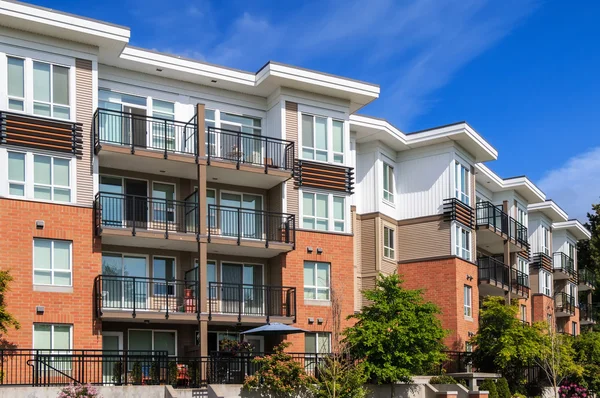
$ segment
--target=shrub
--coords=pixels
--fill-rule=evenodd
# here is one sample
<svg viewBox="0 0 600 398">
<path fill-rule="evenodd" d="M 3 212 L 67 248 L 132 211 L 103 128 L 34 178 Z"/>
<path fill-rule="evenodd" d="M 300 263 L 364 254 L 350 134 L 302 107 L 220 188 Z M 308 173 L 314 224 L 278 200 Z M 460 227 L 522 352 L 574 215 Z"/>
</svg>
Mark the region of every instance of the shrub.
<svg viewBox="0 0 600 398">
<path fill-rule="evenodd" d="M 72 384 L 72 383 L 68 386 L 63 388 L 59 393 L 58 398 L 101 398 L 98 393 L 97 389 L 89 384 L 84 385 L 82 384 Z"/>
<path fill-rule="evenodd" d="M 576 383 L 565 381 L 559 388 L 559 396 L 563 398 L 585 398 L 590 396 L 589 391 L 584 387 Z"/>
<path fill-rule="evenodd" d="M 458 384 L 457 380 L 453 377 L 444 374 L 439 376 L 435 376 L 430 379 L 429 384 Z"/>
<path fill-rule="evenodd" d="M 177 384 L 178 380 L 177 381 L 178 375 L 178 371 L 177 364 L 175 361 L 172 361 L 168 362 L 168 375 L 170 384 L 174 386 Z"/>
<path fill-rule="evenodd" d="M 526 395 L 522 394 L 517 392 L 518 393 L 514 393 L 511 398 L 527 398 Z"/>
<path fill-rule="evenodd" d="M 479 387 L 479 391 L 488 391 L 489 393 L 488 397 L 491 398 L 499 398 L 497 390 L 496 383 L 491 379 L 487 379 L 483 381 Z"/>
<path fill-rule="evenodd" d="M 511 398 L 511 394 L 507 380 L 503 376 L 503 378 L 498 379 L 496 383 L 496 387 L 498 395 L 499 398 Z"/>
<path fill-rule="evenodd" d="M 122 381 L 123 367 L 123 362 L 119 361 L 118 361 L 113 364 L 113 369 L 112 380 L 115 385 L 121 385 Z"/>
<path fill-rule="evenodd" d="M 318 398 L 328 398 L 332 397 L 339 398 L 361 398 L 365 397 L 367 392 L 363 385 L 366 381 L 366 377 L 361 363 L 353 360 L 347 355 L 341 354 L 332 354 L 324 357 L 322 363 L 317 367 L 318 383 L 314 388 L 314 392 Z"/>
<path fill-rule="evenodd" d="M 137 361 L 133 363 L 131 372 L 130 373 L 131 379 L 132 377 L 133 384 L 141 384 L 142 380 L 142 367 L 140 362 Z"/>
</svg>

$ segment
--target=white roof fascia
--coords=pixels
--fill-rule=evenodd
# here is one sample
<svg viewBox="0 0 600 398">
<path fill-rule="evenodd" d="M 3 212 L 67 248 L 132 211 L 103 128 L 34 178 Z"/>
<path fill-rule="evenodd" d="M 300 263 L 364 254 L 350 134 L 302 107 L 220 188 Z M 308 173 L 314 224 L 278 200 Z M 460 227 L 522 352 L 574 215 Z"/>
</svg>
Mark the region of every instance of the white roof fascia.
<svg viewBox="0 0 600 398">
<path fill-rule="evenodd" d="M 550 200 L 545 201 L 540 203 L 529 204 L 527 208 L 529 213 L 539 211 L 546 215 L 551 221 L 555 223 L 568 221 L 568 217 L 567 213 L 558 206 L 554 201 Z"/>
<path fill-rule="evenodd" d="M 591 237 L 591 232 L 587 229 L 577 220 L 570 220 L 566 221 L 553 223 L 552 227 L 555 230 L 567 230 L 572 234 L 579 240 L 589 240 Z"/>
</svg>

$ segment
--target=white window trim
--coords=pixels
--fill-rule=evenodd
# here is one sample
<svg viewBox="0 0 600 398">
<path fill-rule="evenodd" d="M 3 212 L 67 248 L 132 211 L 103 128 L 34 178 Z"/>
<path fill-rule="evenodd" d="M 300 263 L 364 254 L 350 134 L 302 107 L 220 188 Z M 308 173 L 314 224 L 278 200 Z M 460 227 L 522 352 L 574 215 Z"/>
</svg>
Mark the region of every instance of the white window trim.
<svg viewBox="0 0 600 398">
<path fill-rule="evenodd" d="M 303 297 L 305 301 L 314 302 L 331 302 L 331 262 L 313 261 L 309 261 L 307 260 L 303 262 L 303 279 L 304 279 L 304 268 L 307 263 L 314 265 L 314 274 L 317 279 L 317 264 L 326 264 L 327 266 L 328 280 L 329 284 L 326 288 L 324 287 L 319 287 L 315 284 L 316 285 L 307 285 L 305 279 L 303 282 Z M 318 290 L 326 290 L 328 291 L 328 295 L 329 299 L 318 299 Z M 306 289 L 314 289 L 315 297 L 314 299 L 306 298 L 304 290 Z"/>
<path fill-rule="evenodd" d="M 540 228 L 540 252 L 550 256 L 552 255 L 550 248 L 551 242 L 551 238 L 550 227 L 542 221 Z M 548 238 L 546 244 L 548 245 L 544 245 L 544 242 L 546 236 Z M 544 232 L 547 231 L 547 234 Z"/>
<path fill-rule="evenodd" d="M 521 203 L 517 201 L 517 210 L 516 208 L 517 214 L 517 221 L 521 222 L 523 226 L 528 227 L 528 216 L 527 207 L 522 205 Z M 519 221 L 519 212 L 522 212 L 524 216 L 522 221 L 523 222 Z"/>
<path fill-rule="evenodd" d="M 472 261 L 473 257 L 472 231 L 464 227 L 460 224 L 454 221 L 451 226 L 452 230 L 451 232 L 452 248 L 453 255 L 461 258 L 467 261 Z M 462 255 L 463 248 L 460 246 L 460 253 L 458 249 L 459 243 L 459 239 L 462 236 L 458 236 L 457 232 L 461 232 L 462 231 L 466 231 L 469 236 L 469 248 L 468 252 L 469 254 L 469 258 L 464 258 Z M 462 239 L 460 239 L 460 243 L 462 243 Z"/>
<path fill-rule="evenodd" d="M 132 331 L 148 331 L 152 332 L 152 351 L 156 351 L 154 349 L 154 333 L 157 332 L 161 332 L 174 333 L 175 335 L 175 354 L 170 357 L 177 357 L 178 353 L 178 332 L 177 330 L 157 329 L 146 329 L 132 328 L 128 328 L 127 330 L 128 346 L 129 348 L 130 336 L 129 332 Z"/>
<path fill-rule="evenodd" d="M 526 305 L 521 304 L 520 307 L 520 315 L 521 321 L 526 322 L 527 322 L 527 309 Z"/>
<path fill-rule="evenodd" d="M 37 238 L 33 238 L 32 245 L 32 257 L 33 263 L 32 282 L 34 286 L 43 286 L 66 287 L 73 287 L 73 242 L 68 240 L 53 239 L 39 238 L 35 237 Z M 54 283 L 54 275 L 55 271 L 54 264 L 54 244 L 56 241 L 65 242 L 69 243 L 69 270 L 59 270 L 58 273 L 70 273 L 70 285 L 58 285 Z M 43 240 L 51 242 L 51 269 L 35 269 L 35 240 Z M 35 270 L 47 272 L 50 272 L 51 280 L 51 284 L 35 283 Z"/>
<path fill-rule="evenodd" d="M 540 270 L 539 275 L 539 292 L 549 297 L 552 297 L 552 281 L 551 274 L 548 272 L 544 270 Z M 546 284 L 546 276 L 548 276 L 548 284 Z"/>
<path fill-rule="evenodd" d="M 0 197 L 8 197 L 12 199 L 32 201 L 45 203 L 62 204 L 67 205 L 77 203 L 77 161 L 75 157 L 63 156 L 45 151 L 35 150 L 37 151 L 25 150 L 23 148 L 5 147 L 0 147 Z M 34 198 L 34 156 L 39 155 L 53 158 L 62 159 L 69 161 L 70 194 L 71 198 L 69 202 Z M 8 152 L 22 153 L 25 154 L 25 196 L 10 195 L 8 176 Z"/>
<path fill-rule="evenodd" d="M 529 276 L 529 261 L 520 256 L 517 256 L 517 270 L 518 270 L 524 273 L 528 276 Z M 524 265 L 521 270 L 520 268 L 521 264 L 525 264 Z"/>
<path fill-rule="evenodd" d="M 316 353 L 307 353 L 310 354 L 319 354 L 319 338 L 321 335 L 323 339 L 325 335 L 328 337 L 328 349 L 327 353 L 331 353 L 331 344 L 332 336 L 331 332 L 310 332 L 307 334 L 315 335 L 315 339 Z M 305 339 L 305 343 L 306 345 L 306 340 Z M 305 352 L 306 350 L 306 346 L 305 347 Z"/>
<path fill-rule="evenodd" d="M 350 205 L 349 196 L 344 193 L 333 193 L 333 192 L 315 189 L 305 189 L 298 189 L 299 200 L 298 209 L 299 218 L 298 223 L 300 229 L 320 232 L 343 233 L 348 233 L 350 228 Z M 303 223 L 304 214 L 303 193 L 307 193 L 315 195 L 319 194 L 328 196 L 328 218 L 327 216 L 328 226 L 327 230 L 323 230 L 304 228 Z M 344 198 L 344 231 L 335 231 L 335 222 L 333 210 L 333 197 L 337 197 Z M 313 218 L 317 219 L 316 214 Z"/>
<path fill-rule="evenodd" d="M 73 350 L 73 325 L 71 324 L 52 323 L 40 322 L 36 322 L 32 324 L 32 345 L 31 345 L 34 349 L 45 350 L 47 349 L 35 348 L 35 326 L 38 325 L 46 325 L 51 327 L 51 345 L 54 346 L 54 326 L 68 326 L 70 330 L 69 331 L 70 339 L 69 344 L 69 348 L 67 351 Z M 64 353 L 65 350 L 56 350 L 52 348 L 48 351 L 58 351 Z"/>
<path fill-rule="evenodd" d="M 382 198 L 383 202 L 389 205 L 394 206 L 395 202 L 395 171 L 394 166 L 383 160 L 382 163 Z M 391 191 L 385 189 L 385 184 L 386 176 L 385 174 L 386 166 L 388 167 L 391 173 Z M 386 192 L 391 200 L 385 198 Z"/>
<path fill-rule="evenodd" d="M 164 255 L 152 255 L 152 279 L 159 279 L 155 275 L 155 262 L 154 262 L 156 258 L 163 259 L 173 259 L 173 269 L 174 275 L 173 281 L 177 280 L 177 261 L 176 257 L 172 256 Z M 173 294 L 168 294 L 168 289 L 166 294 L 157 294 L 155 290 L 156 285 L 152 289 L 152 296 L 157 297 L 162 297 L 166 296 L 173 297 L 177 297 L 177 292 L 178 284 L 174 283 L 173 285 Z"/>
<path fill-rule="evenodd" d="M 314 107 L 304 106 L 298 106 L 298 152 L 300 159 L 315 162 L 343 166 L 349 164 L 349 150 L 350 144 L 349 135 L 349 124 L 344 114 L 331 112 Z M 303 156 L 302 133 L 302 114 L 327 119 L 327 161 L 305 158 Z M 333 139 L 333 120 L 335 120 L 343 123 L 343 153 L 335 152 L 337 154 L 343 154 L 343 162 L 334 162 Z M 312 147 L 313 151 L 317 148 Z"/>
<path fill-rule="evenodd" d="M 384 225 L 383 242 L 383 258 L 391 260 L 395 260 L 395 229 Z M 388 240 L 386 243 L 385 236 L 385 232 L 386 228 L 389 232 L 388 233 Z M 390 255 L 386 257 L 386 249 Z M 390 236 L 391 232 L 391 240 L 389 240 Z M 391 246 L 389 245 L 391 242 Z"/>
<path fill-rule="evenodd" d="M 452 197 L 456 198 L 462 201 L 461 197 L 459 197 L 459 193 L 465 196 L 468 201 L 464 204 L 470 205 L 472 201 L 471 198 L 471 166 L 456 156 L 453 161 L 453 165 L 452 169 L 454 190 Z M 457 176 L 457 165 L 466 169 L 467 179 L 465 186 L 467 192 L 463 192 L 459 189 L 462 181 L 460 172 Z"/>
<path fill-rule="evenodd" d="M 473 291 L 472 286 L 466 285 L 464 285 L 463 292 L 464 297 L 463 298 L 463 312 L 465 319 L 469 320 L 473 320 L 472 314 L 473 316 L 473 305 L 472 298 Z"/>
</svg>

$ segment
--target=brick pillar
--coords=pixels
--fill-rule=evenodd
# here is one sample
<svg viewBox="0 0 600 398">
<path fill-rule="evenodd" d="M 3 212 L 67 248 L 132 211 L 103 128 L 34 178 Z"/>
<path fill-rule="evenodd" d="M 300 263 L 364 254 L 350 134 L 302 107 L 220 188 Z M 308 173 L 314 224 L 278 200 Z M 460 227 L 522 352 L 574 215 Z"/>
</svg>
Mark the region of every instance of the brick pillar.
<svg viewBox="0 0 600 398">
<path fill-rule="evenodd" d="M 488 398 L 489 394 L 489 392 L 487 391 L 470 391 L 469 394 L 469 398 Z"/>
<path fill-rule="evenodd" d="M 436 393 L 436 398 L 457 398 L 458 396 L 458 391 L 449 391 L 441 392 L 441 391 Z"/>
</svg>

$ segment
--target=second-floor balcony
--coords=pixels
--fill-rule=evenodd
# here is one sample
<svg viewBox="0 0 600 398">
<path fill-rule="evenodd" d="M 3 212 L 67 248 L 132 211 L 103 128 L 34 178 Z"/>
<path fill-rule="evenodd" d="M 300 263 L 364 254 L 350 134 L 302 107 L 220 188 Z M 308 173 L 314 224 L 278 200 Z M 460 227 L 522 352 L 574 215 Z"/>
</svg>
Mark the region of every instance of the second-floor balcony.
<svg viewBox="0 0 600 398">
<path fill-rule="evenodd" d="M 593 306 L 588 303 L 581 303 L 579 304 L 580 316 L 580 324 L 583 325 L 591 325 L 596 323 L 596 310 Z"/>
<path fill-rule="evenodd" d="M 564 253 L 560 252 L 554 252 L 553 255 L 553 264 L 554 278 L 555 280 L 572 279 L 576 279 L 577 275 L 574 261 L 571 257 Z"/>
<path fill-rule="evenodd" d="M 555 302 L 555 313 L 556 317 L 569 317 L 575 315 L 576 301 L 574 297 L 564 292 L 560 292 L 555 294 L 554 298 Z"/>
<path fill-rule="evenodd" d="M 537 252 L 532 254 L 530 262 L 530 266 L 534 268 L 541 268 L 551 272 L 553 269 L 553 261 L 552 257 L 548 254 L 540 252 Z"/>
<path fill-rule="evenodd" d="M 583 268 L 578 271 L 578 287 L 580 292 L 587 291 L 595 289 L 596 285 L 596 277 L 594 272 L 587 268 Z"/>
<path fill-rule="evenodd" d="M 295 248 L 295 216 L 291 214 L 271 212 L 261 210 L 215 205 L 208 205 L 207 227 L 208 231 L 209 252 L 226 252 L 230 254 L 265 257 L 272 257 L 278 254 L 290 251 Z"/>
<path fill-rule="evenodd" d="M 504 240 L 509 242 L 511 252 L 520 252 L 529 249 L 527 228 L 516 220 L 503 211 L 500 207 L 495 205 L 490 202 L 479 202 L 476 207 L 476 226 L 479 231 L 477 238 L 477 245 L 481 247 L 485 247 L 487 252 L 496 253 L 502 253 Z"/>
<path fill-rule="evenodd" d="M 157 239 L 165 239 L 167 242 L 161 242 L 159 246 L 174 250 L 197 251 L 198 227 L 198 206 L 195 201 L 195 192 L 182 201 L 106 192 L 99 192 L 94 203 L 96 235 L 102 236 L 103 243 L 139 247 L 158 247 Z"/>
<path fill-rule="evenodd" d="M 484 296 L 487 295 L 503 296 L 509 291 L 517 295 L 525 298 L 529 298 L 529 276 L 522 272 L 505 264 L 501 261 L 492 257 L 481 257 L 477 259 L 479 288 L 480 294 Z"/>
<path fill-rule="evenodd" d="M 207 172 L 207 178 L 211 181 L 235 185 L 242 185 L 268 189 L 291 178 L 294 170 L 295 146 L 294 142 L 272 137 L 253 134 L 224 128 L 208 127 L 206 133 L 206 160 L 208 165 Z"/>
</svg>

